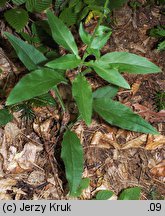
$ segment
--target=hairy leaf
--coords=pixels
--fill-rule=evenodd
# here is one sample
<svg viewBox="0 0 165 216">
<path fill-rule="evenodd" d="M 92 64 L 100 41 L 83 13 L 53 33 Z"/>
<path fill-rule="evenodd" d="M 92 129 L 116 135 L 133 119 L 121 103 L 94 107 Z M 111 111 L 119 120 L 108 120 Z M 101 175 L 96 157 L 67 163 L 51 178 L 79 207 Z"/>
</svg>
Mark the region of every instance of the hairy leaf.
<svg viewBox="0 0 165 216">
<path fill-rule="evenodd" d="M 64 135 L 62 143 L 62 148 L 61 157 L 63 160 L 65 165 L 66 177 L 68 181 L 69 185 L 70 192 L 71 196 L 74 196 L 76 193 L 78 189 L 81 182 L 82 175 L 83 169 L 83 149 L 79 139 L 75 133 L 71 131 L 67 130 Z"/>
<path fill-rule="evenodd" d="M 78 18 L 78 15 L 74 12 L 73 8 L 65 8 L 61 13 L 59 17 L 67 26 L 70 26 L 76 23 Z"/>
<path fill-rule="evenodd" d="M 32 70 L 37 69 L 37 65 L 47 60 L 47 58 L 33 46 L 26 43 L 20 39 L 11 34 L 7 32 L 6 31 L 5 35 L 8 39 L 14 48 L 19 58 L 27 68 L 28 70 Z"/>
<path fill-rule="evenodd" d="M 14 8 L 16 9 L 11 9 L 5 12 L 4 15 L 4 16 L 6 20 L 11 26 L 12 27 L 18 31 L 22 30 L 26 25 L 28 22 L 29 17 L 27 11 L 23 10 L 25 9 L 19 8 Z"/>
<path fill-rule="evenodd" d="M 158 132 L 147 122 L 141 117 L 133 112 L 131 109 L 124 105 L 118 102 L 114 101 L 109 98 L 104 98 L 95 99 L 93 103 L 93 107 L 96 112 L 106 121 L 111 124 L 119 127 L 125 129 L 138 132 L 153 134 L 158 134 Z"/>
<path fill-rule="evenodd" d="M 107 200 L 112 197 L 114 193 L 112 191 L 106 190 L 101 190 L 103 191 L 99 191 L 96 196 L 96 200 Z"/>
<path fill-rule="evenodd" d="M 95 91 L 93 93 L 93 98 L 97 99 L 98 98 L 102 98 L 104 97 L 109 98 L 107 97 L 111 98 L 115 97 L 118 91 L 118 87 L 116 86 L 110 85 L 112 86 L 106 86 L 99 88 Z"/>
<path fill-rule="evenodd" d="M 88 126 L 91 122 L 92 110 L 92 91 L 90 86 L 88 82 L 85 77 L 80 74 L 81 75 L 77 75 L 77 76 L 73 82 L 72 88 L 72 92 L 75 99 L 80 113 L 82 117 Z"/>
<path fill-rule="evenodd" d="M 61 82 L 66 82 L 66 81 L 61 75 L 59 72 L 51 69 L 43 68 L 44 69 L 39 69 L 32 72 L 24 76 L 13 89 L 9 95 L 6 104 L 9 105 L 15 104 L 32 98 L 46 93 L 47 92 L 55 85 Z"/>
<path fill-rule="evenodd" d="M 92 63 L 89 63 L 98 75 L 102 78 L 110 83 L 111 83 L 118 86 L 129 89 L 130 87 L 126 80 L 123 77 L 118 71 L 117 69 L 112 69 L 107 67 L 102 64 L 99 63 L 101 62 L 96 62 Z"/>
<path fill-rule="evenodd" d="M 48 21 L 49 24 L 52 32 L 52 35 L 54 39 L 58 44 L 62 46 L 66 49 L 72 52 L 77 56 L 78 56 L 78 49 L 73 36 L 70 31 L 61 20 L 57 17 L 49 10 L 47 13 Z"/>
<path fill-rule="evenodd" d="M 54 60 L 47 63 L 46 66 L 51 67 L 49 68 L 60 69 L 71 69 L 75 68 L 81 63 L 81 59 L 79 59 L 73 54 L 67 54 L 67 55 L 60 57 Z"/>
<path fill-rule="evenodd" d="M 113 52 L 106 54 L 101 57 L 99 64 L 106 65 L 108 65 L 120 71 L 121 72 L 126 72 L 140 74 L 156 73 L 161 71 L 161 69 L 157 66 L 143 57 L 139 56 L 135 54 L 124 52 Z"/>
<path fill-rule="evenodd" d="M 12 0 L 13 3 L 17 5 L 20 5 L 26 2 L 28 0 Z"/>
<path fill-rule="evenodd" d="M 12 121 L 13 117 L 13 115 L 9 113 L 11 112 L 7 111 L 9 110 L 5 108 L 3 109 L 1 109 L 0 112 L 0 126 L 6 125 L 8 122 Z"/>
<path fill-rule="evenodd" d="M 33 12 L 41 12 L 45 10 L 51 5 L 52 1 L 53 0 L 26 0 L 26 7 L 28 11 Z"/>
<path fill-rule="evenodd" d="M 124 189 L 120 194 L 118 200 L 139 200 L 140 198 L 141 188 L 139 187 L 136 187 L 132 188 Z"/>
</svg>

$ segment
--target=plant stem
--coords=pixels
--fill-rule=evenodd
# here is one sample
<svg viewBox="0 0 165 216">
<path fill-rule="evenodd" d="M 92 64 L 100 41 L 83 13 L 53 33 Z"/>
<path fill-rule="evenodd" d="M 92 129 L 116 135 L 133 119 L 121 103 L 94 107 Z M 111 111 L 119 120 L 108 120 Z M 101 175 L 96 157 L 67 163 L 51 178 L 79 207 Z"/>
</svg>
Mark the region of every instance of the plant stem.
<svg viewBox="0 0 165 216">
<path fill-rule="evenodd" d="M 82 75 L 84 76 L 92 71 L 92 69 L 90 68 L 88 68 L 81 72 Z"/>
<path fill-rule="evenodd" d="M 105 11 L 108 5 L 109 1 L 110 0 L 106 0 L 104 5 L 103 12 L 100 17 L 96 27 L 92 36 L 89 47 L 90 47 L 91 44 L 96 34 L 99 27 L 103 20 L 105 13 Z"/>
<path fill-rule="evenodd" d="M 58 89 L 56 85 L 54 88 L 53 86 L 53 89 L 55 92 L 61 106 L 63 111 L 65 112 L 65 106 L 61 97 Z"/>
</svg>

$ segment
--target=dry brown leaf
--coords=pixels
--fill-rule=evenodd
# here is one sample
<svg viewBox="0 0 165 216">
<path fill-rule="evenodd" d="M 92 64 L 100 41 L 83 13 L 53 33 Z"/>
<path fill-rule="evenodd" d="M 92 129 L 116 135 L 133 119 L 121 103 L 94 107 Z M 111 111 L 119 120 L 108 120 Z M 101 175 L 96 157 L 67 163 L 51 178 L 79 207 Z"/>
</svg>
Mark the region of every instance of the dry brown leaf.
<svg viewBox="0 0 165 216">
<path fill-rule="evenodd" d="M 6 124 L 5 127 L 5 133 L 6 141 L 9 143 L 13 143 L 13 142 L 19 134 L 21 131 L 17 126 L 16 124 L 10 122 Z"/>
<path fill-rule="evenodd" d="M 3 165 L 4 160 L 2 154 L 0 154 L 0 178 L 2 178 L 4 176 Z"/>
<path fill-rule="evenodd" d="M 42 193 L 38 199 L 42 199 L 40 198 L 45 199 L 47 200 L 48 199 L 59 199 L 59 197 L 58 192 L 56 187 L 53 186 L 55 185 L 49 184 L 45 187 L 45 189 Z"/>
<path fill-rule="evenodd" d="M 161 177 L 165 177 L 165 160 L 162 161 L 162 162 L 158 164 L 154 167 L 151 169 L 151 173 L 156 176 Z"/>
<path fill-rule="evenodd" d="M 20 166 L 18 170 L 18 168 L 17 166 L 19 165 L 17 163 L 14 159 L 14 158 L 17 152 L 17 148 L 13 146 L 10 146 L 9 150 L 8 151 L 8 156 L 9 154 L 7 162 L 4 164 L 5 170 L 6 170 L 13 173 L 17 173 L 21 172 L 20 170 Z M 17 167 L 17 172 L 16 170 Z"/>
<path fill-rule="evenodd" d="M 29 142 L 24 145 L 24 149 L 19 153 L 17 153 L 17 149 L 13 146 L 10 147 L 10 153 L 7 166 L 6 169 L 10 172 L 15 173 L 19 173 L 23 172 L 27 170 L 31 170 L 34 165 L 35 165 L 35 161 L 37 156 L 37 152 L 41 151 L 42 149 L 41 147 L 33 144 Z"/>
<path fill-rule="evenodd" d="M 135 95 L 139 89 L 139 88 L 141 84 L 141 80 L 137 80 L 132 86 L 131 90 L 133 95 Z"/>
<path fill-rule="evenodd" d="M 39 135 L 41 135 L 41 134 L 45 136 L 48 136 L 50 128 L 50 127 L 52 120 L 51 118 L 50 118 L 46 120 L 39 125 L 40 124 L 33 123 L 33 128 L 35 132 Z"/>
<path fill-rule="evenodd" d="M 30 143 L 25 144 L 23 151 L 17 154 L 14 159 L 15 159 L 21 168 L 26 169 L 24 170 L 30 169 L 32 168 L 34 163 L 35 163 L 37 151 L 41 151 L 42 149 L 33 144 L 29 142 Z"/>
<path fill-rule="evenodd" d="M 138 148 L 139 147 L 143 144 L 144 144 L 145 141 L 146 143 L 147 135 L 145 134 L 143 135 L 142 135 L 134 139 L 129 141 L 125 144 L 122 146 L 122 149 L 134 148 Z"/>
<path fill-rule="evenodd" d="M 2 142 L 1 148 L 0 149 L 0 153 L 2 156 L 1 160 L 2 158 L 3 160 L 3 166 L 4 168 L 7 163 L 7 158 L 8 156 L 7 151 L 6 138 L 4 135 Z"/>
<path fill-rule="evenodd" d="M 12 200 L 12 199 L 11 195 L 3 193 L 0 193 L 0 200 Z"/>
<path fill-rule="evenodd" d="M 92 145 L 99 148 L 107 148 L 107 149 L 111 148 L 112 145 L 115 148 L 119 149 L 120 147 L 118 143 L 117 144 L 113 137 L 113 134 L 111 133 L 103 134 L 102 132 L 98 131 L 94 134 L 94 135 L 92 139 L 91 144 Z"/>
<path fill-rule="evenodd" d="M 20 200 L 22 196 L 23 195 L 27 195 L 24 191 L 20 190 L 22 189 L 20 188 L 13 187 L 13 191 L 16 195 L 15 196 L 15 200 Z"/>
<path fill-rule="evenodd" d="M 131 48 L 141 52 L 145 54 L 146 52 L 145 47 L 144 47 L 140 44 L 136 44 L 132 42 L 131 42 L 130 46 Z"/>
<path fill-rule="evenodd" d="M 0 182 L 0 193 L 6 193 L 7 190 L 12 190 L 12 187 L 16 185 L 17 181 L 13 179 L 9 178 L 5 179 L 1 179 Z"/>
<path fill-rule="evenodd" d="M 9 74 L 10 73 L 14 70 L 14 71 L 18 71 L 17 70 L 13 64 L 8 58 L 5 54 L 5 53 L 2 49 L 1 47 L 0 49 L 0 68 L 2 71 L 2 73 L 0 73 L 0 80 L 1 80 L 7 77 Z"/>
<path fill-rule="evenodd" d="M 153 111 L 149 108 L 140 104 L 137 103 L 132 106 L 136 109 L 134 110 L 138 110 L 138 114 L 139 114 L 149 121 L 152 122 L 165 122 L 165 111 L 163 110 L 161 110 L 161 111 L 157 113 Z"/>
<path fill-rule="evenodd" d="M 45 182 L 45 172 L 44 172 L 40 170 L 35 170 L 37 171 L 33 171 L 29 176 L 28 179 L 28 183 L 35 186 L 41 184 Z"/>
<path fill-rule="evenodd" d="M 147 150 L 153 150 L 164 145 L 165 143 L 165 136 L 161 135 L 155 135 L 154 134 L 153 139 L 152 141 L 150 137 L 150 140 L 147 141 L 147 144 L 145 148 Z"/>
<path fill-rule="evenodd" d="M 94 134 L 94 135 L 91 142 L 91 145 L 98 145 L 100 143 L 100 139 L 101 139 L 103 135 L 102 132 L 98 131 Z"/>
<path fill-rule="evenodd" d="M 79 124 L 77 128 L 76 127 L 75 132 L 79 138 L 81 143 L 83 143 L 84 133 L 84 128 L 82 124 Z"/>
<path fill-rule="evenodd" d="M 153 122 L 158 123 L 162 123 L 160 122 L 164 123 L 165 121 L 165 110 L 161 110 L 160 112 L 156 113 L 155 112 L 151 118 L 150 117 L 150 122 L 155 123 Z"/>
</svg>

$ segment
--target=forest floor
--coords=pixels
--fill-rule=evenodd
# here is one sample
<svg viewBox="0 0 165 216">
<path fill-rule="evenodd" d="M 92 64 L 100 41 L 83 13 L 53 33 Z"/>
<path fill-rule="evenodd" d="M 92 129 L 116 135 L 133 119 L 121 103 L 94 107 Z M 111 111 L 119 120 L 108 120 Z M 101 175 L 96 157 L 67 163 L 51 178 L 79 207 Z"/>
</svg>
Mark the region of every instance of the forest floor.
<svg viewBox="0 0 165 216">
<path fill-rule="evenodd" d="M 84 168 L 83 177 L 88 177 L 90 180 L 90 186 L 84 190 L 82 194 L 78 199 L 93 199 L 98 191 L 104 189 L 111 190 L 117 195 L 122 189 L 130 187 L 138 186 L 142 187 L 141 200 L 163 199 L 165 195 L 165 132 L 165 111 L 160 106 L 160 100 L 159 96 L 165 89 L 165 51 L 159 53 L 156 49 L 156 45 L 157 39 L 148 36 L 148 30 L 157 25 L 165 25 L 165 16 L 160 14 L 160 6 L 149 6 L 141 7 L 135 11 L 127 5 L 121 9 L 114 12 L 111 18 L 112 21 L 110 25 L 113 31 L 111 38 L 102 50 L 102 54 L 112 51 L 126 51 L 146 57 L 162 69 L 162 73 L 146 75 L 133 75 L 123 74 L 131 86 L 131 90 L 120 89 L 116 97 L 117 100 L 130 107 L 154 126 L 160 133 L 160 135 L 150 135 L 132 132 L 114 127 L 106 123 L 96 116 L 93 119 L 92 124 L 88 127 L 81 121 L 76 122 L 73 128 L 80 138 L 83 145 L 84 153 Z M 67 183 L 65 177 L 64 166 L 60 158 L 60 137 L 57 144 L 56 136 L 62 127 L 62 121 L 59 120 L 60 110 L 55 111 L 52 107 L 34 108 L 35 117 L 33 121 L 24 121 L 19 117 L 20 113 L 14 113 L 14 120 L 5 126 L 0 128 L 0 199 L 13 199 L 17 200 L 24 199 L 36 200 L 41 199 L 71 199 L 67 194 Z M 0 43 L 1 48 L 0 53 L 0 64 L 8 69 L 13 70 L 8 62 L 10 57 L 10 48 L 4 44 Z M 88 78 L 94 89 L 103 85 L 103 81 L 94 75 L 90 75 Z M 66 86 L 62 86 L 61 91 L 67 99 L 69 93 Z M 10 31 L 10 29 L 6 29 L 4 21 L 0 19 L 1 30 Z M 97 21 L 93 21 L 91 25 L 87 26 L 87 30 L 92 31 Z M 8 82 L 13 86 L 16 81 L 12 76 L 8 76 L 9 78 Z M 14 70 L 18 71 L 19 64 L 14 62 Z M 74 110 L 73 104 L 69 104 L 73 109 Z M 8 91 L 13 88 L 9 86 Z M 114 195 L 112 199 L 118 198 Z M 80 42 L 80 49 L 84 49 L 82 48 Z"/>
</svg>

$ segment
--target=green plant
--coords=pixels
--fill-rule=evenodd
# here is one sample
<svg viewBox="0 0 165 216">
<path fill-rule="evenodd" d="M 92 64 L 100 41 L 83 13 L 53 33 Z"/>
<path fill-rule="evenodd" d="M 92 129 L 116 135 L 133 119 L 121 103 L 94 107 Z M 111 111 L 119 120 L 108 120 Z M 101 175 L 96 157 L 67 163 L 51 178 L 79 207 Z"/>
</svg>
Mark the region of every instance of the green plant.
<svg viewBox="0 0 165 216">
<path fill-rule="evenodd" d="M 17 32 L 21 32 L 24 27 L 26 26 L 29 21 L 29 13 L 39 13 L 43 11 L 48 8 L 52 4 L 52 0 L 13 0 L 7 1 L 9 0 L 3 0 L 2 2 L 1 0 L 0 7 L 6 6 L 5 5 L 7 2 L 13 5 L 10 9 L 9 9 L 4 12 L 4 16 L 6 20 L 12 28 L 14 28 Z"/>
<path fill-rule="evenodd" d="M 32 13 L 41 13 L 52 5 L 52 6 L 59 15 L 60 19 L 62 19 L 64 23 L 70 26 L 74 24 L 79 24 L 82 19 L 86 18 L 87 23 L 91 19 L 91 15 L 94 16 L 100 16 L 104 13 L 105 17 L 110 11 L 111 10 L 120 7 L 128 0 L 111 0 L 109 6 L 108 4 L 106 9 L 103 7 L 106 0 L 56 0 L 55 3 L 51 0 L 9 0 L 11 1 L 5 0 L 1 0 L 0 5 L 0 7 L 4 7 L 7 2 L 11 8 L 6 10 L 5 9 L 4 16 L 6 20 L 12 28 L 13 28 L 18 32 L 22 32 L 23 29 L 28 23 L 31 18 L 28 16 Z"/>
<path fill-rule="evenodd" d="M 131 1 L 130 0 L 129 5 L 134 11 L 138 8 L 142 6 L 142 5 L 143 4 L 138 1 Z"/>
<path fill-rule="evenodd" d="M 74 24 L 79 24 L 81 20 L 85 19 L 85 23 L 89 23 L 90 19 L 96 16 L 101 16 L 103 13 L 106 18 L 110 11 L 116 8 L 121 7 L 125 2 L 126 4 L 127 0 L 110 0 L 110 2 L 105 9 L 104 6 L 105 0 L 67 0 L 61 1 L 63 0 L 57 0 L 55 6 L 56 10 L 59 12 L 59 16 L 67 26 L 70 26 Z"/>
<path fill-rule="evenodd" d="M 158 45 L 157 49 L 160 51 L 161 51 L 165 50 L 165 26 L 156 26 L 156 27 L 151 29 L 149 33 L 149 34 L 151 37 L 155 37 L 159 39 Z"/>
<path fill-rule="evenodd" d="M 158 92 L 156 95 L 156 101 L 159 112 L 161 110 L 164 110 L 165 108 L 165 92 Z"/>
<path fill-rule="evenodd" d="M 106 121 L 111 124 L 125 129 L 145 133 L 157 134 L 158 132 L 147 122 L 142 118 L 136 114 L 128 107 L 120 103 L 113 100 L 113 98 L 116 94 L 119 87 L 130 89 L 130 86 L 120 73 L 124 72 L 140 74 L 156 73 L 161 71 L 160 68 L 145 58 L 126 52 L 112 52 L 101 56 L 100 49 L 105 45 L 111 34 L 111 29 L 101 25 L 104 15 L 101 16 L 93 35 L 88 34 L 84 29 L 82 23 L 80 25 L 79 32 L 81 40 L 86 44 L 86 49 L 82 57 L 79 56 L 78 48 L 73 36 L 69 29 L 65 25 L 64 23 L 49 10 L 47 12 L 48 22 L 51 29 L 52 36 L 56 43 L 65 48 L 69 53 L 51 61 L 33 46 L 28 44 L 9 33 L 4 33 L 14 48 L 18 56 L 22 62 L 30 72 L 21 79 L 12 90 L 9 95 L 6 102 L 6 106 L 10 109 L 13 105 L 21 103 L 46 93 L 52 89 L 55 93 L 61 106 L 63 113 L 68 112 L 58 90 L 59 83 L 64 83 L 68 85 L 72 88 L 72 93 L 78 108 L 80 117 L 78 119 L 83 119 L 87 125 L 90 125 L 92 118 L 93 111 L 102 117 Z M 81 187 L 83 166 L 83 149 L 79 139 L 75 133 L 71 130 L 72 124 L 66 125 L 66 129 L 62 143 L 62 149 L 61 156 L 65 165 L 66 176 L 69 184 L 70 195 L 76 196 Z M 103 79 L 111 84 L 101 88 L 100 88 L 93 92 L 89 83 L 86 77 L 86 75 L 94 72 Z M 64 71 L 77 68 L 77 74 L 71 84 L 65 75 Z M 95 60 L 85 61 L 92 53 L 95 57 Z M 109 0 L 106 0 L 104 8 L 106 8 Z"/>
<path fill-rule="evenodd" d="M 118 198 L 118 200 L 139 200 L 140 198 L 141 188 L 139 187 L 134 187 L 132 188 L 128 188 L 121 191 L 121 193 L 119 193 Z M 103 191 L 99 191 L 96 195 L 96 200 L 106 200 L 111 198 L 114 194 L 112 191 L 106 190 L 101 190 Z"/>
</svg>

